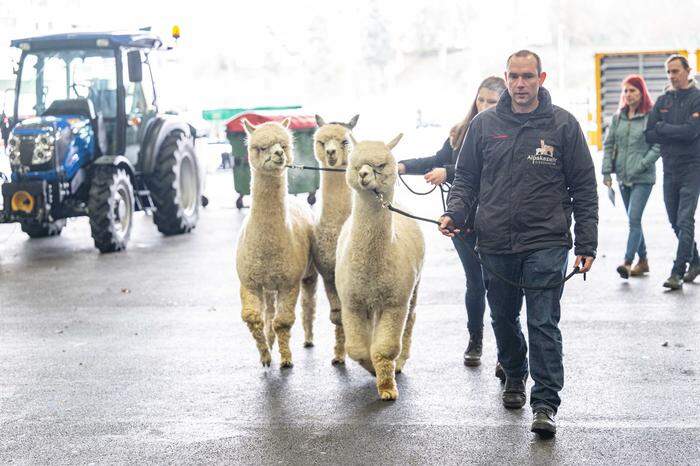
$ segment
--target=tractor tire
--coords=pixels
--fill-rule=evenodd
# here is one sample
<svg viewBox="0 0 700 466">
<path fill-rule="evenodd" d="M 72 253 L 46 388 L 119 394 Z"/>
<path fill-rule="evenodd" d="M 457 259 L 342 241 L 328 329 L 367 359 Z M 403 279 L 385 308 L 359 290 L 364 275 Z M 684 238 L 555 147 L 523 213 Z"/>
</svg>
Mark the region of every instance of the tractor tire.
<svg viewBox="0 0 700 466">
<path fill-rule="evenodd" d="M 175 235 L 189 232 L 196 226 L 201 200 L 199 173 L 193 143 L 181 130 L 174 130 L 165 138 L 157 156 L 154 171 L 147 181 L 156 209 L 153 216 L 156 225 L 159 231 L 165 235 Z"/>
<path fill-rule="evenodd" d="M 61 234 L 63 228 L 66 224 L 66 219 L 60 219 L 53 222 L 42 223 L 33 221 L 21 223 L 21 229 L 31 238 L 42 238 L 46 237 L 57 236 Z"/>
<path fill-rule="evenodd" d="M 100 252 L 105 253 L 120 251 L 125 249 L 129 240 L 133 222 L 133 215 L 135 208 L 133 188 L 130 177 L 125 170 L 112 166 L 97 167 L 92 178 L 89 195 L 88 208 L 89 218 L 92 235 L 96 247 Z"/>
</svg>

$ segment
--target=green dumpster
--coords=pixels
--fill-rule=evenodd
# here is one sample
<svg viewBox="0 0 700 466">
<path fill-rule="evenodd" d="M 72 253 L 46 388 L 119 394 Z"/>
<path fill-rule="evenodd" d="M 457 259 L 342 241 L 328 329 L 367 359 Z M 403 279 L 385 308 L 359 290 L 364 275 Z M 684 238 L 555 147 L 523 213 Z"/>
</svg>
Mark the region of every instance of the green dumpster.
<svg viewBox="0 0 700 466">
<path fill-rule="evenodd" d="M 245 141 L 246 135 L 242 126 L 242 119 L 247 119 L 252 125 L 258 125 L 267 121 L 281 121 L 289 116 L 283 115 L 267 115 L 247 112 L 237 115 L 226 124 L 227 132 L 227 137 L 232 147 L 234 189 L 239 195 L 235 204 L 239 209 L 243 207 L 243 197 L 250 194 L 250 181 L 251 177 Z M 313 150 L 313 135 L 316 128 L 315 117 L 304 115 L 291 115 L 290 129 L 294 138 L 294 164 L 318 167 Z M 316 193 L 320 185 L 320 175 L 318 171 L 312 170 L 288 169 L 288 192 L 293 195 L 308 193 L 307 200 L 312 206 L 316 200 Z"/>
</svg>

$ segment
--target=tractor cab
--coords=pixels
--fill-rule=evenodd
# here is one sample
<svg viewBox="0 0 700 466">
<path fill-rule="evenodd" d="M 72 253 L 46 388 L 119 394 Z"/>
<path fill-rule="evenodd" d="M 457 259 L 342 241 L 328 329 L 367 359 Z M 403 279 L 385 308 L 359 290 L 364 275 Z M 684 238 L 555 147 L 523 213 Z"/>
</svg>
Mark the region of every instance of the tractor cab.
<svg viewBox="0 0 700 466">
<path fill-rule="evenodd" d="M 19 64 L 13 122 L 22 122 L 28 119 L 38 122 L 48 116 L 65 120 L 88 119 L 97 137 L 95 155 L 106 154 L 124 154 L 133 164 L 137 163 L 139 136 L 148 123 L 157 113 L 156 95 L 148 58 L 149 52 L 161 46 L 160 38 L 147 32 L 136 34 L 100 34 L 90 33 L 55 35 L 29 39 L 14 40 L 11 44 L 23 51 Z"/>
</svg>

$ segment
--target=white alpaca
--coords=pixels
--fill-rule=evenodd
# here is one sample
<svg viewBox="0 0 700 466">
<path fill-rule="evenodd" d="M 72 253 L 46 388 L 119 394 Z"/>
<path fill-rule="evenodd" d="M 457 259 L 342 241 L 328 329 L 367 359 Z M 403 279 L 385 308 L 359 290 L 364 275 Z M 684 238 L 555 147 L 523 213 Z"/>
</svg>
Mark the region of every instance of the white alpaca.
<svg viewBox="0 0 700 466">
<path fill-rule="evenodd" d="M 382 400 L 396 400 L 398 395 L 394 372 L 401 372 L 410 352 L 411 336 L 415 318 L 416 295 L 424 256 L 424 242 L 422 233 L 416 221 L 393 213 L 383 207 L 375 194 L 381 194 L 384 200 L 392 202 L 397 171 L 396 162 L 390 151 L 398 142 L 402 134 L 389 143 L 366 141 L 354 143 L 346 176 L 347 182 L 354 191 L 352 213 L 342 230 L 338 242 L 336 265 L 336 284 L 342 304 L 342 321 L 346 338 L 346 349 L 349 356 L 371 372 L 376 373 L 378 392 Z"/>
<path fill-rule="evenodd" d="M 251 189 L 252 201 L 250 212 L 241 230 L 237 245 L 237 270 L 241 285 L 242 317 L 255 339 L 263 366 L 269 366 L 271 362 L 270 351 L 277 335 L 282 368 L 293 366 L 289 345 L 290 330 L 295 320 L 295 308 L 301 288 L 304 321 L 312 321 L 315 310 L 315 294 L 317 275 L 311 259 L 311 247 L 314 221 L 312 212 L 307 205 L 287 196 L 286 165 L 293 163 L 292 138 L 288 130 L 289 119 L 281 123 L 270 122 L 254 127 L 247 120 L 243 120 L 248 139 L 248 154 L 252 177 Z M 305 324 L 305 346 L 311 346 L 312 336 Z"/>
<path fill-rule="evenodd" d="M 335 269 L 337 242 L 341 228 L 351 213 L 351 193 L 342 172 L 321 171 L 322 204 L 320 217 L 314 229 L 313 253 L 315 264 L 323 279 L 327 297 L 331 306 L 330 319 L 335 326 L 335 342 L 333 364 L 345 364 L 345 338 L 341 318 L 341 306 L 335 284 Z M 357 122 L 359 115 L 354 116 L 348 123 L 327 123 L 317 114 L 316 119 L 319 128 L 314 135 L 314 154 L 323 168 L 346 168 L 350 147 L 349 135 Z"/>
</svg>

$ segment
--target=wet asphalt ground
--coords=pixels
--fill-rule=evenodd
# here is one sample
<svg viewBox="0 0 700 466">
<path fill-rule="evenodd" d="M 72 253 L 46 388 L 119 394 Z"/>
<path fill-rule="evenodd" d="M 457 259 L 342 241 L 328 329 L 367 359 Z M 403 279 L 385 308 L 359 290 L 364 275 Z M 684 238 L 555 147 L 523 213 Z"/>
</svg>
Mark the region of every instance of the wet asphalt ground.
<svg viewBox="0 0 700 466">
<path fill-rule="evenodd" d="M 322 464 L 454 464 L 458 463 L 615 464 L 699 464 L 700 452 L 700 283 L 685 286 L 681 292 L 667 292 L 660 286 L 670 270 L 675 243 L 663 209 L 660 186 L 655 187 L 644 220 L 652 272 L 647 277 L 624 281 L 615 274 L 627 236 L 624 210 L 611 208 L 601 189 L 601 221 L 599 257 L 586 283 L 576 276 L 565 288 L 562 316 L 566 378 L 556 440 L 542 441 L 529 432 L 530 410 L 508 411 L 501 406 L 499 381 L 494 377 L 495 343 L 490 327 L 486 328 L 483 366 L 465 369 L 461 359 L 467 340 L 463 273 L 451 244 L 426 225 L 427 255 L 419 298 L 412 356 L 398 380 L 400 399 L 391 403 L 378 401 L 374 379 L 350 359 L 345 367 L 332 367 L 332 330 L 324 293 L 319 287 L 315 348 L 303 349 L 300 318 L 292 331 L 294 369 L 280 370 L 276 350 L 271 368 L 261 368 L 253 341 L 241 319 L 234 259 L 236 235 L 246 211 L 235 210 L 230 171 L 214 173 L 209 182 L 210 203 L 193 234 L 167 238 L 159 234 L 148 217 L 138 214 L 128 251 L 102 256 L 94 249 L 86 219 L 72 220 L 61 237 L 30 241 L 15 225 L 0 225 L 0 463 L 40 464 L 165 463 Z M 438 194 L 416 200 L 399 187 L 400 197 L 415 212 L 437 217 L 440 211 Z"/>
</svg>

